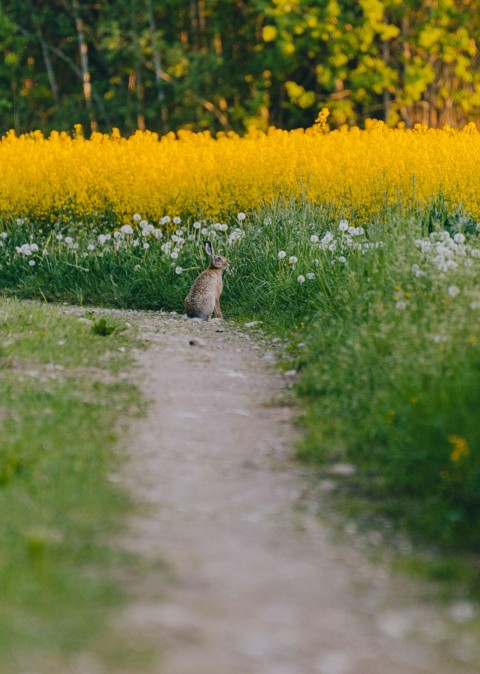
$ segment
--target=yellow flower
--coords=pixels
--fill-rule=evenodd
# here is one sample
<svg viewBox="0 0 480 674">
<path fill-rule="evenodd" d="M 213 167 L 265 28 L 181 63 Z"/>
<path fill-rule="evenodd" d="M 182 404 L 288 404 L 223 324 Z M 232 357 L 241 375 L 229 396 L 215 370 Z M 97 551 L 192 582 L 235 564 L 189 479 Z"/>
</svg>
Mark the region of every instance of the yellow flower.
<svg viewBox="0 0 480 674">
<path fill-rule="evenodd" d="M 460 436 L 452 434 L 448 436 L 448 441 L 452 444 L 453 448 L 450 455 L 450 460 L 455 463 L 459 462 L 462 458 L 467 457 L 470 453 L 470 449 L 466 439 Z"/>
<path fill-rule="evenodd" d="M 73 135 L 55 130 L 47 137 L 37 131 L 18 136 L 11 130 L 0 140 L 0 215 L 31 216 L 41 220 L 67 213 L 81 219 L 112 211 L 126 224 L 136 212 L 153 221 L 168 213 L 218 218 L 255 208 L 282 195 L 285 199 L 298 198 L 340 206 L 347 220 L 354 211 L 362 217 L 373 217 L 388 202 L 427 204 L 441 193 L 450 208 L 462 204 L 473 218 L 480 218 L 480 191 L 478 187 L 478 157 L 480 153 L 480 133 L 472 126 L 459 130 L 389 128 L 381 122 L 371 120 L 363 131 L 356 127 L 330 131 L 327 124 L 328 110 L 322 110 L 312 128 L 287 131 L 271 127 L 266 132 L 252 128 L 244 137 L 229 131 L 213 137 L 209 132 L 180 131 L 162 136 L 145 130 L 124 139 L 116 128 L 109 134 L 93 133 L 88 139 L 80 125 L 75 125 Z"/>
</svg>

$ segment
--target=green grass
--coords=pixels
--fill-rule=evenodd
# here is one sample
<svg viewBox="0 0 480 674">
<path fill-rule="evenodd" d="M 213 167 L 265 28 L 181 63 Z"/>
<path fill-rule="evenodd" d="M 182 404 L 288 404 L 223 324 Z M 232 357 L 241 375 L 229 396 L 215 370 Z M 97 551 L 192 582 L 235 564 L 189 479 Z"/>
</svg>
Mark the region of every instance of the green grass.
<svg viewBox="0 0 480 674">
<path fill-rule="evenodd" d="M 90 326 L 54 307 L 2 299 L 0 306 L 0 648 L 2 655 L 0 672 L 30 671 L 34 662 L 39 671 L 65 671 L 70 658 L 86 650 L 107 658 L 119 647 L 105 626 L 109 612 L 122 603 L 121 587 L 112 578 L 135 568 L 134 560 L 110 543 L 124 515 L 131 506 L 128 495 L 108 479 L 121 465 L 121 458 L 114 448 L 126 414 L 132 414 L 138 407 L 138 395 L 134 387 L 117 376 L 130 364 L 129 348 L 134 342 L 134 337 L 116 332 L 106 336 L 97 335 Z"/>
<path fill-rule="evenodd" d="M 201 242 L 206 238 L 231 259 L 231 271 L 226 274 L 222 308 L 227 318 L 265 321 L 263 328 L 289 338 L 291 353 L 302 375 L 297 390 L 304 412 L 305 437 L 299 452 L 301 459 L 325 468 L 338 461 L 354 464 L 356 475 L 342 481 L 348 501 L 392 522 L 420 542 L 451 554 L 477 555 L 480 550 L 480 435 L 477 420 L 480 403 L 480 284 L 480 241 L 478 224 L 459 209 L 452 211 L 440 196 L 429 205 L 381 205 L 372 217 L 352 216 L 353 233 L 339 231 L 343 213 L 328 206 L 279 201 L 249 215 L 244 223 L 233 216 L 225 231 L 211 223 L 164 225 L 160 240 L 133 223 L 135 231 L 99 246 L 97 227 L 79 234 L 74 226 L 56 226 L 50 231 L 38 231 L 34 223 L 5 222 L 6 236 L 0 258 L 0 280 L 6 292 L 17 296 L 67 300 L 78 303 L 182 311 L 183 300 L 194 277 L 207 265 Z M 431 249 L 450 247 L 450 254 L 440 253 L 451 266 L 443 271 L 426 245 L 427 238 Z M 455 250 L 450 237 L 466 236 L 465 256 Z M 27 242 L 39 245 L 29 256 L 15 250 Z M 468 557 L 473 573 L 478 575 L 476 558 Z M 235 228 L 242 230 L 232 241 L 229 236 Z M 443 245 L 439 238 L 448 234 L 450 243 Z M 69 235 L 78 248 L 64 242 Z M 108 328 L 98 325 L 100 335 Z"/>
</svg>

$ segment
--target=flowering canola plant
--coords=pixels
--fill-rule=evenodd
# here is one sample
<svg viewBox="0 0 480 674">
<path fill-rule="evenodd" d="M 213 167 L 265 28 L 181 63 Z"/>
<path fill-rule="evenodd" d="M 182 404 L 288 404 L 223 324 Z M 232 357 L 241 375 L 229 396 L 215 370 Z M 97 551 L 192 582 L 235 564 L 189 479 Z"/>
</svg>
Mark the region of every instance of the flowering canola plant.
<svg viewBox="0 0 480 674">
<path fill-rule="evenodd" d="M 279 197 L 303 197 L 315 203 L 328 203 L 341 208 L 347 217 L 353 214 L 367 217 L 387 202 L 426 203 L 442 194 L 449 206 L 461 205 L 474 217 L 480 217 L 480 134 L 472 124 L 460 131 L 447 128 L 439 130 L 418 126 L 411 130 L 403 128 L 390 129 L 381 122 L 369 121 L 364 131 L 356 127 L 330 131 L 319 114 L 320 122 L 311 128 L 288 131 L 271 128 L 265 133 L 254 129 L 242 137 L 232 132 L 216 134 L 181 131 L 160 136 L 151 132 L 138 132 L 128 138 L 122 137 L 116 129 L 110 134 L 93 133 L 88 140 L 77 125 L 74 134 L 53 131 L 48 138 L 38 131 L 18 136 L 11 130 L 0 140 L 0 216 L 33 217 L 46 221 L 63 216 L 80 218 L 113 215 L 120 222 L 130 222 L 132 212 L 139 212 L 156 221 L 167 213 L 198 217 L 219 218 L 257 207 Z"/>
</svg>

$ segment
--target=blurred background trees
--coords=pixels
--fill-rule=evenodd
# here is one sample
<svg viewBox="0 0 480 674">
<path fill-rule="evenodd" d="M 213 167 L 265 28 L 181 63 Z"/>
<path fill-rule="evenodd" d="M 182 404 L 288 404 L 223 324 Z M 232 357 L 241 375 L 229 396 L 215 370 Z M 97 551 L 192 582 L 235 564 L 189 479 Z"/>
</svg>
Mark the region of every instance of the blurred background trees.
<svg viewBox="0 0 480 674">
<path fill-rule="evenodd" d="M 180 128 L 243 132 L 251 125 L 264 129 L 271 125 L 289 128 L 311 126 L 320 108 L 329 107 L 331 125 L 363 124 L 366 118 L 379 118 L 394 126 L 398 123 L 461 126 L 470 121 L 480 122 L 480 14 L 477 0 L 384 0 L 112 0 L 0 0 L 0 131 L 71 129 L 74 123 L 82 123 L 86 130 L 108 131 L 117 126 L 125 135 L 141 128 L 163 133 Z"/>
</svg>

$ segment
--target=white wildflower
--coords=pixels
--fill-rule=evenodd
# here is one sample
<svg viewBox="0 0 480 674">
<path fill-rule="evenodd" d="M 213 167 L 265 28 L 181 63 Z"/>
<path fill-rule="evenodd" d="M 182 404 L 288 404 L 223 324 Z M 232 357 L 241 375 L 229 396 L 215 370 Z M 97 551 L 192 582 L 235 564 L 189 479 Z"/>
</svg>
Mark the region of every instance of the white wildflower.
<svg viewBox="0 0 480 674">
<path fill-rule="evenodd" d="M 175 272 L 178 276 L 179 275 L 183 272 L 183 268 L 179 266 L 176 266 L 175 268 Z"/>
<path fill-rule="evenodd" d="M 102 245 L 104 245 L 107 240 L 108 240 L 106 235 L 102 234 L 99 234 L 97 238 L 98 242 Z"/>
<path fill-rule="evenodd" d="M 139 225 L 142 229 L 148 227 L 148 221 L 144 220 L 141 220 L 139 223 Z"/>
<path fill-rule="evenodd" d="M 0 233 L 0 237 L 3 239 L 6 239 L 8 235 L 7 233 L 3 231 L 3 232 Z"/>
<path fill-rule="evenodd" d="M 200 229 L 202 226 L 200 222 L 197 221 L 193 223 L 193 228 L 196 229 Z"/>
<path fill-rule="evenodd" d="M 344 232 L 348 231 L 349 227 L 348 221 L 344 220 L 341 220 L 338 226 L 338 228 L 340 232 Z"/>
<path fill-rule="evenodd" d="M 298 262 L 298 258 L 295 256 L 290 256 L 289 259 L 289 263 L 292 264 L 296 264 Z"/>
<path fill-rule="evenodd" d="M 174 217 L 173 219 L 173 223 L 177 225 L 181 223 L 181 218 L 179 217 Z"/>
<path fill-rule="evenodd" d="M 64 240 L 67 245 L 68 245 L 72 244 L 73 240 L 71 237 L 67 236 Z"/>
<path fill-rule="evenodd" d="M 149 243 L 145 242 L 143 244 L 143 248 L 144 250 L 148 250 L 150 246 L 149 247 Z"/>
<path fill-rule="evenodd" d="M 88 252 L 89 251 L 91 251 L 95 250 L 95 246 L 93 244 L 89 244 L 87 247 Z"/>
<path fill-rule="evenodd" d="M 29 265 L 33 267 L 33 265 L 34 267 L 36 263 L 35 260 L 30 260 L 29 263 Z"/>
<path fill-rule="evenodd" d="M 130 235 L 133 234 L 133 230 L 131 226 L 129 225 L 125 225 L 120 228 L 120 231 L 124 234 Z"/>
<path fill-rule="evenodd" d="M 461 233 L 459 232 L 455 234 L 453 238 L 454 242 L 458 244 L 462 244 L 465 243 L 465 236 Z"/>
<path fill-rule="evenodd" d="M 460 290 L 457 285 L 452 285 L 448 287 L 447 292 L 449 296 L 453 298 L 457 296 L 460 292 Z"/>
<path fill-rule="evenodd" d="M 346 258 L 343 256 L 339 256 L 338 258 L 338 262 L 342 263 L 343 264 L 347 262 Z"/>
<path fill-rule="evenodd" d="M 240 222 L 245 220 L 246 218 L 246 214 L 242 212 L 241 212 L 237 214 L 237 218 Z"/>
<path fill-rule="evenodd" d="M 310 236 L 310 242 L 314 244 L 318 242 L 319 241 L 319 237 L 316 235 L 314 234 Z"/>
<path fill-rule="evenodd" d="M 286 257 L 287 253 L 283 250 L 282 250 L 278 252 L 278 259 L 282 260 L 283 259 Z"/>
<path fill-rule="evenodd" d="M 400 300 L 398 301 L 397 301 L 395 306 L 397 310 L 402 310 L 406 309 L 407 305 L 405 301 Z"/>
<path fill-rule="evenodd" d="M 303 284 L 305 281 L 305 276 L 301 275 L 300 274 L 297 278 L 297 281 L 301 284 Z"/>
<path fill-rule="evenodd" d="M 137 222 L 141 221 L 142 218 L 140 214 L 136 213 L 133 215 L 133 219 L 136 223 Z"/>
<path fill-rule="evenodd" d="M 315 273 L 311 272 L 309 272 L 306 274 L 306 278 L 309 280 L 314 280 L 316 277 Z"/>
<path fill-rule="evenodd" d="M 174 251 L 170 255 L 172 259 L 177 259 L 178 257 L 178 252 Z"/>
</svg>

